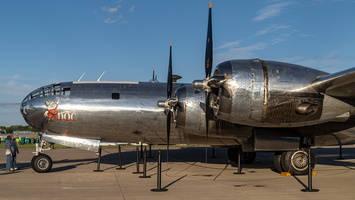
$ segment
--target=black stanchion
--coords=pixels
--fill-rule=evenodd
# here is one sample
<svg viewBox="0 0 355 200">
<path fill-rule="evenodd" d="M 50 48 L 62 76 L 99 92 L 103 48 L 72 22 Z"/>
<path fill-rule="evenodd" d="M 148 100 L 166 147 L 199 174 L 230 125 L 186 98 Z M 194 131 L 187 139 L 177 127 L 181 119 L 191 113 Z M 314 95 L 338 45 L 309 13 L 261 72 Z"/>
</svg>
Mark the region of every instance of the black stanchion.
<svg viewBox="0 0 355 200">
<path fill-rule="evenodd" d="M 151 177 L 146 175 L 147 168 L 146 170 L 147 164 L 147 159 L 146 150 L 146 146 L 144 149 L 143 164 L 143 176 L 139 176 L 139 178 L 151 178 Z"/>
<path fill-rule="evenodd" d="M 167 191 L 169 190 L 165 188 L 161 188 L 161 153 L 159 149 L 158 156 L 158 165 L 157 180 L 157 188 L 153 189 L 151 189 L 151 191 L 156 192 L 162 192 Z"/>
<path fill-rule="evenodd" d="M 333 134 L 336 138 L 338 140 L 339 148 L 339 158 L 336 159 L 338 160 L 343 160 L 344 158 L 342 156 L 342 144 L 340 139 L 334 134 Z"/>
<path fill-rule="evenodd" d="M 103 172 L 103 170 L 100 170 L 101 155 L 102 149 L 100 146 L 99 151 L 97 165 L 97 169 L 92 171 L 96 172 Z"/>
<path fill-rule="evenodd" d="M 139 159 L 140 161 L 139 156 L 139 148 L 137 145 L 136 150 L 136 172 L 131 172 L 134 174 L 140 174 L 144 172 L 140 172 L 139 165 L 140 162 Z"/>
<path fill-rule="evenodd" d="M 342 145 L 343 144 L 339 143 L 339 158 L 336 159 L 339 160 L 343 160 L 344 158 L 342 156 Z"/>
<path fill-rule="evenodd" d="M 122 161 L 121 148 L 119 144 L 118 149 L 118 156 L 119 164 L 119 168 L 116 168 L 116 170 L 124 170 L 127 168 L 123 168 L 122 165 Z"/>
<path fill-rule="evenodd" d="M 246 173 L 242 172 L 241 161 L 242 149 L 240 146 L 238 149 L 238 171 L 232 174 L 244 174 Z"/>
<path fill-rule="evenodd" d="M 338 160 L 343 160 L 344 158 L 342 156 L 342 145 L 341 141 L 337 135 L 333 134 L 330 135 L 333 135 L 335 137 L 338 142 L 339 148 L 339 158 L 336 159 Z"/>
<path fill-rule="evenodd" d="M 152 144 L 149 144 L 149 156 L 146 158 L 155 158 L 151 155 L 152 149 L 151 148 Z"/>
<path fill-rule="evenodd" d="M 312 186 L 312 172 L 311 157 L 311 147 L 309 147 L 308 154 L 308 188 L 300 190 L 303 192 L 317 192 L 320 190 L 318 189 L 313 189 Z"/>
<path fill-rule="evenodd" d="M 217 158 L 215 155 L 215 150 L 216 149 L 212 148 L 212 156 L 209 158 Z"/>
<path fill-rule="evenodd" d="M 141 142 L 140 149 L 140 163 L 143 163 L 143 156 L 144 158 L 143 153 L 143 145 Z"/>
</svg>

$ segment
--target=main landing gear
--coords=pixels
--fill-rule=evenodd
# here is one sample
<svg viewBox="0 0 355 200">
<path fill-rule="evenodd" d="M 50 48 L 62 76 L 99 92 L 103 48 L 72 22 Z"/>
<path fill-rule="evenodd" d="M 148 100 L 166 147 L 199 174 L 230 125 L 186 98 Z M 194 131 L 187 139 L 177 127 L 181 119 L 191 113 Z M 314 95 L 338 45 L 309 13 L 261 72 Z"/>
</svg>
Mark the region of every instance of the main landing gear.
<svg viewBox="0 0 355 200">
<path fill-rule="evenodd" d="M 307 175 L 308 173 L 308 149 L 301 149 L 303 150 L 293 151 L 279 152 L 275 152 L 274 159 L 274 164 L 276 168 L 280 173 L 283 172 L 288 172 L 293 175 Z M 311 166 L 313 170 L 315 166 L 315 155 L 313 151 L 311 149 Z"/>
<path fill-rule="evenodd" d="M 274 159 L 274 165 L 278 172 L 288 172 L 293 175 L 308 175 L 308 148 L 303 149 L 291 151 L 283 151 L 275 152 Z M 253 162 L 256 156 L 256 152 L 242 152 L 241 164 L 249 164 Z M 238 154 L 239 148 L 228 148 L 228 157 L 230 161 L 234 164 L 238 163 Z M 313 170 L 315 166 L 315 154 L 311 149 L 311 164 Z"/>
<path fill-rule="evenodd" d="M 244 164 L 248 164 L 252 163 L 255 159 L 256 155 L 256 152 L 242 152 L 241 159 L 241 163 Z M 229 160 L 233 163 L 237 163 L 238 161 L 238 154 L 239 148 L 228 148 L 228 156 Z"/>
<path fill-rule="evenodd" d="M 50 171 L 52 167 L 53 163 L 52 159 L 48 155 L 44 154 L 44 150 L 50 150 L 50 148 L 46 145 L 47 143 L 43 141 L 42 140 L 40 144 L 36 144 L 36 150 L 35 155 L 32 159 L 31 161 L 31 165 L 33 170 L 39 173 L 44 173 Z"/>
</svg>

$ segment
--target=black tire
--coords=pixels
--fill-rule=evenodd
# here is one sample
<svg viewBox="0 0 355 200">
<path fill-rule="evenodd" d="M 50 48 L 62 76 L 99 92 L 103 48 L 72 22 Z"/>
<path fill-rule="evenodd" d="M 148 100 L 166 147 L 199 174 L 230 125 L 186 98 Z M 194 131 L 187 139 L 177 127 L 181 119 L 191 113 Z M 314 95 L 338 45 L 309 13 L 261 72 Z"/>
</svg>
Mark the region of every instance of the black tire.
<svg viewBox="0 0 355 200">
<path fill-rule="evenodd" d="M 287 172 L 291 173 L 293 175 L 307 175 L 308 173 L 308 150 L 304 151 L 303 150 L 299 150 L 297 151 L 290 151 L 284 152 L 282 153 L 281 162 L 281 166 L 284 171 Z M 315 155 L 311 149 L 311 160 L 312 170 L 313 168 L 314 170 L 316 158 L 315 160 Z"/>
<path fill-rule="evenodd" d="M 277 171 L 281 173 L 282 172 L 284 172 L 284 168 L 283 170 L 281 163 L 282 152 L 275 152 L 274 159 L 274 165 Z"/>
<path fill-rule="evenodd" d="M 250 164 L 254 161 L 256 156 L 256 152 L 242 152 L 242 156 L 241 159 L 242 159 L 241 163 L 244 164 Z M 238 154 L 239 148 L 228 148 L 228 157 L 230 161 L 237 163 L 238 161 Z"/>
<path fill-rule="evenodd" d="M 45 154 L 39 154 L 38 156 L 34 156 L 31 161 L 32 169 L 37 172 L 40 173 L 44 173 L 50 171 L 52 167 L 53 163 L 52 159 L 47 155 Z"/>
</svg>

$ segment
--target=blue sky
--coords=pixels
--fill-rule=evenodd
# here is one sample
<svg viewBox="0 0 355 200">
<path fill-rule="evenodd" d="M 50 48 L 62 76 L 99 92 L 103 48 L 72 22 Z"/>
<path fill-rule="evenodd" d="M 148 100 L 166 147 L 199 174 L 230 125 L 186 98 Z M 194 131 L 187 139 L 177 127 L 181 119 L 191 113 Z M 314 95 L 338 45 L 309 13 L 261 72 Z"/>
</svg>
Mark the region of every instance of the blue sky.
<svg viewBox="0 0 355 200">
<path fill-rule="evenodd" d="M 156 69 L 159 81 L 165 82 L 168 64 L 169 42 L 173 41 L 173 73 L 183 76 L 182 83 L 204 78 L 204 59 L 208 6 L 209 0 L 151 0 L 63 0 L 59 1 L 49 0 L 2 0 L 0 6 L 0 125 L 26 125 L 19 111 L 20 102 L 28 93 L 41 86 L 64 81 L 76 81 L 85 72 L 82 81 L 94 81 L 105 71 L 102 81 L 150 81 L 152 74 L 152 67 Z M 214 66 L 225 60 L 256 58 L 294 63 L 318 69 L 332 73 L 355 66 L 355 51 L 354 0 L 291 0 L 287 1 L 269 0 L 244 1 L 239 0 L 213 1 Z"/>
</svg>

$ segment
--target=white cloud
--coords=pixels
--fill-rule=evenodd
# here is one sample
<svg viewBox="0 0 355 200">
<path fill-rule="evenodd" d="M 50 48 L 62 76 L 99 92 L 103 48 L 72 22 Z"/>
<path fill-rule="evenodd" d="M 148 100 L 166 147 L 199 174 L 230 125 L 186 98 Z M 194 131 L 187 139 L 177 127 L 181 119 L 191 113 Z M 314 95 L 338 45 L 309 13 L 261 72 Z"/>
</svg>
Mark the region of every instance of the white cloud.
<svg viewBox="0 0 355 200">
<path fill-rule="evenodd" d="M 280 14 L 285 7 L 293 3 L 291 2 L 281 2 L 276 4 L 270 5 L 258 11 L 258 16 L 253 19 L 252 21 L 258 22 L 261 21 L 266 20 L 266 19 L 274 17 Z"/>
<path fill-rule="evenodd" d="M 120 15 L 118 16 L 117 16 L 114 18 L 107 18 L 103 21 L 106 23 L 116 23 L 124 18 Z"/>
<path fill-rule="evenodd" d="M 271 25 L 267 27 L 262 30 L 258 31 L 255 35 L 256 36 L 263 35 L 273 32 L 278 31 L 282 29 L 286 29 L 290 27 L 289 25 L 282 25 L 274 24 L 272 25 Z"/>
<path fill-rule="evenodd" d="M 135 10 L 135 5 L 133 5 L 129 10 L 129 12 L 134 12 Z"/>
<path fill-rule="evenodd" d="M 118 12 L 118 8 L 109 8 L 108 11 L 110 13 Z"/>
<path fill-rule="evenodd" d="M 14 74 L 16 75 L 10 75 L 0 76 L 1 79 L 5 79 L 16 80 L 37 80 L 33 78 L 25 78 L 22 76 L 18 74 Z"/>
<path fill-rule="evenodd" d="M 315 0 L 309 1 L 311 0 L 305 0 L 303 3 L 303 5 L 310 6 L 315 6 L 327 4 L 331 4 L 345 1 L 343 0 Z"/>
<path fill-rule="evenodd" d="M 333 52 L 328 52 L 320 55 L 309 58 L 304 59 L 299 61 L 295 63 L 301 65 L 308 67 L 315 68 L 326 71 L 331 72 L 333 72 L 340 71 L 335 67 L 341 65 L 342 61 L 344 60 L 342 56 L 339 51 L 331 51 Z"/>
<path fill-rule="evenodd" d="M 286 38 L 280 37 L 279 38 L 275 38 L 271 39 L 271 44 L 274 45 L 279 43 L 287 41 L 286 40 Z"/>
<path fill-rule="evenodd" d="M 300 56 L 295 56 L 293 57 L 285 58 L 280 60 L 280 61 L 290 63 L 294 63 L 301 60 L 303 58 Z"/>
<path fill-rule="evenodd" d="M 103 6 L 102 5 L 101 9 L 105 15 L 106 15 L 104 19 L 104 23 L 112 24 L 115 23 L 119 22 L 123 24 L 128 24 L 127 20 L 123 20 L 124 18 L 122 12 L 123 9 L 120 8 L 122 8 L 121 5 L 118 5 L 114 7 L 106 6 L 107 5 Z M 135 10 L 135 6 L 133 6 L 127 11 L 132 12 L 136 11 Z M 120 0 L 119 2 L 121 2 Z"/>
<path fill-rule="evenodd" d="M 23 98 L 25 95 L 37 87 L 27 84 L 20 83 L 12 80 L 9 81 L 1 84 L 0 85 L 0 94 L 7 95 L 23 95 Z"/>
<path fill-rule="evenodd" d="M 231 48 L 226 52 L 219 53 L 215 55 L 215 59 L 216 63 L 219 63 L 227 60 L 240 59 L 248 59 L 254 56 L 254 51 L 260 50 L 264 49 L 268 47 L 268 44 L 264 42 L 260 42 L 253 45 L 246 46 L 242 47 L 235 48 Z"/>
<path fill-rule="evenodd" d="M 121 6 L 112 7 L 112 8 L 107 6 L 103 6 L 101 9 L 105 12 L 111 13 L 115 13 L 119 11 L 119 8 L 121 8 Z"/>
<path fill-rule="evenodd" d="M 238 41 L 230 42 L 229 42 L 219 47 L 215 48 L 216 50 L 219 49 L 227 48 L 239 45 L 241 42 L 241 40 L 236 40 Z"/>
</svg>

